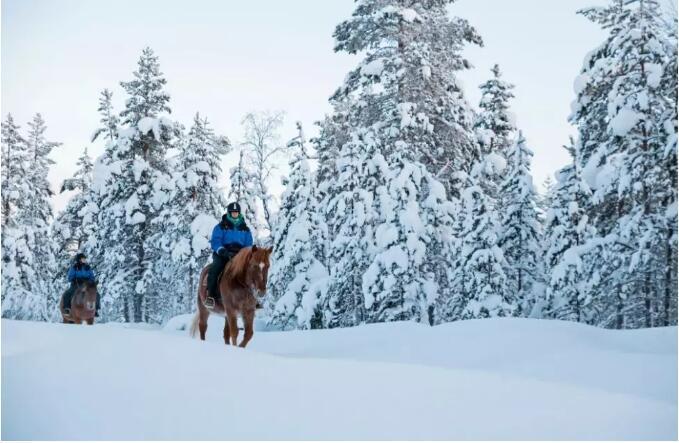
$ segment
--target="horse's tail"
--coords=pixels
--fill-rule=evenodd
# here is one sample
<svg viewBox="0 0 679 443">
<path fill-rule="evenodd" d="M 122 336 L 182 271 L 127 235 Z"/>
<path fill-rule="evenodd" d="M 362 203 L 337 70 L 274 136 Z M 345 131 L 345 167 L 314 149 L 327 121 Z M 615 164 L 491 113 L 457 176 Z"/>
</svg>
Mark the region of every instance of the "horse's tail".
<svg viewBox="0 0 679 443">
<path fill-rule="evenodd" d="M 190 330 L 190 337 L 195 338 L 197 330 L 198 330 L 199 316 L 201 314 L 197 310 L 191 323 Z"/>
</svg>

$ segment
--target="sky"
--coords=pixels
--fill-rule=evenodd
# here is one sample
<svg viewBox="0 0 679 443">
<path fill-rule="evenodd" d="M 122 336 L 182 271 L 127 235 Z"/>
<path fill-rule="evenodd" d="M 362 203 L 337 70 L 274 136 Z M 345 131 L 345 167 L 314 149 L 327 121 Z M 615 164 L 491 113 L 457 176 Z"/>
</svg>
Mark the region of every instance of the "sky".
<svg viewBox="0 0 679 443">
<path fill-rule="evenodd" d="M 143 46 L 153 47 L 167 80 L 173 118 L 188 126 L 197 111 L 208 118 L 218 133 L 228 136 L 235 145 L 241 140 L 241 118 L 249 111 L 281 110 L 287 113 L 281 140 L 295 136 L 295 121 L 302 121 L 308 136 L 314 133 L 313 123 L 331 110 L 327 100 L 359 60 L 356 56 L 333 52 L 333 27 L 350 16 L 355 4 L 352 0 L 141 0 L 92 1 L 88 0 L 2 0 L 1 39 L 1 115 L 11 113 L 24 129 L 34 113 L 41 112 L 48 125 L 47 139 L 64 143 L 51 154 L 56 163 L 48 176 L 55 191 L 76 169 L 75 161 L 86 146 L 95 157 L 103 151 L 103 145 L 90 143 L 90 136 L 98 126 L 97 101 L 102 88 L 112 89 L 117 110 L 122 109 L 124 94 L 118 82 L 130 79 Z M 516 98 L 511 104 L 517 123 L 535 154 L 533 162 L 534 181 L 539 190 L 543 181 L 569 160 L 563 146 L 574 131 L 567 120 L 574 94 L 572 85 L 586 54 L 604 39 L 605 33 L 576 12 L 579 8 L 607 3 L 603 0 L 460 0 L 450 6 L 450 13 L 468 19 L 484 38 L 484 48 L 470 47 L 464 52 L 475 68 L 459 75 L 469 100 L 475 107 L 480 97 L 478 86 L 489 78 L 492 65 L 499 63 L 506 80 L 514 84 Z M 64 208 L 69 195 L 58 195 L 52 200 L 57 210 Z M 233 154 L 224 160 L 225 171 L 233 162 Z M 279 174 L 285 173 L 287 163 L 282 160 Z M 276 176 L 273 190 L 279 190 Z"/>
</svg>

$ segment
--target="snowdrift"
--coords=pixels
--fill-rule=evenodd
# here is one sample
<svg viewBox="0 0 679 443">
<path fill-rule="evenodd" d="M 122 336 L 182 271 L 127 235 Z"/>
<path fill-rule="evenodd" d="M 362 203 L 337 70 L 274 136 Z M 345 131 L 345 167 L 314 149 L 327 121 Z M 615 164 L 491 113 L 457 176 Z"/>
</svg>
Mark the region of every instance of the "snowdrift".
<svg viewBox="0 0 679 443">
<path fill-rule="evenodd" d="M 519 319 L 482 320 L 452 323 L 432 328 L 414 323 L 392 323 L 329 331 L 257 332 L 247 351 L 225 346 L 221 341 L 222 319 L 212 316 L 206 343 L 188 338 L 185 328 L 190 316 L 173 319 L 163 330 L 109 324 L 90 327 L 2 320 L 2 439 L 481 439 L 677 439 L 677 328 L 624 331 L 609 331 L 566 322 Z"/>
</svg>

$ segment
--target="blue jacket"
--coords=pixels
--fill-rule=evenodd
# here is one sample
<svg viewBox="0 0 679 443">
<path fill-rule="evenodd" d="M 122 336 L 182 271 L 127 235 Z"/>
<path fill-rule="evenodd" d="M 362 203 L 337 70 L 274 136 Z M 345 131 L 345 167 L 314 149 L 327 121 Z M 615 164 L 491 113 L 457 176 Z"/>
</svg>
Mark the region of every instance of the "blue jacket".
<svg viewBox="0 0 679 443">
<path fill-rule="evenodd" d="M 94 272 L 88 264 L 75 264 L 70 267 L 68 274 L 68 281 L 72 282 L 77 279 L 81 280 L 85 280 L 94 281 L 95 277 Z"/>
<path fill-rule="evenodd" d="M 252 234 L 246 224 L 242 223 L 236 228 L 230 221 L 223 217 L 222 222 L 214 227 L 211 238 L 211 246 L 214 252 L 218 252 L 219 249 L 223 247 L 237 247 L 239 248 L 252 246 L 253 242 Z"/>
</svg>

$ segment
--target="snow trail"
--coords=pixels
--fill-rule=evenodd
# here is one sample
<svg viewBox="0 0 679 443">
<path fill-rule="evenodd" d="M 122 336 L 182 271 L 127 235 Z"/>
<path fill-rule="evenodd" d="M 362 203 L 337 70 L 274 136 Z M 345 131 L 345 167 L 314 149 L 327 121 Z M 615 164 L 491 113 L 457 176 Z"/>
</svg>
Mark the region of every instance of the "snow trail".
<svg viewBox="0 0 679 443">
<path fill-rule="evenodd" d="M 429 327 L 413 323 L 378 324 L 338 330 L 283 332 L 257 332 L 248 350 L 225 347 L 221 341 L 222 319 L 211 316 L 207 343 L 187 337 L 191 315 L 175 318 L 162 330 L 134 325 L 105 324 L 88 327 L 2 320 L 2 439 L 675 439 L 677 435 L 677 328 L 627 331 L 609 331 L 571 323 L 520 319 L 478 320 Z"/>
</svg>

